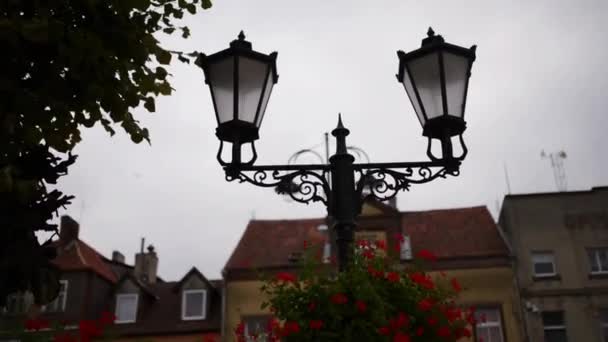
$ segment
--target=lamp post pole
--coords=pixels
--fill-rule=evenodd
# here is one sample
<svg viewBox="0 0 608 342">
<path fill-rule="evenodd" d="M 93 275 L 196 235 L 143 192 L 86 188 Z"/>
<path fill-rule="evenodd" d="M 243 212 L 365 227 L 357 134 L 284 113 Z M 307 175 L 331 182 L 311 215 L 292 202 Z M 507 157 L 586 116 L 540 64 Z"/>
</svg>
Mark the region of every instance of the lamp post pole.
<svg viewBox="0 0 608 342">
<path fill-rule="evenodd" d="M 428 140 L 427 155 L 431 161 L 376 163 L 354 163 L 355 159 L 348 151 L 346 139 L 350 132 L 344 126 L 340 115 L 337 127 L 331 132 L 336 140 L 336 151 L 326 164 L 266 165 L 254 165 L 257 158 L 255 142 L 259 137 L 258 133 L 273 86 L 278 80 L 276 69 L 277 52 L 267 55 L 254 51 L 242 32 L 229 48 L 209 56 L 201 54 L 195 63 L 203 69 L 212 97 L 218 123 L 216 134 L 220 141 L 217 159 L 224 168 L 227 181 L 247 182 L 257 186 L 273 188 L 286 193 L 294 200 L 302 203 L 321 202 L 327 206 L 328 215 L 332 218 L 338 252 L 339 271 L 344 271 L 348 267 L 357 219 L 363 205 L 362 190 L 369 186 L 370 195 L 379 200 L 389 200 L 402 190 L 409 190 L 412 184 L 423 184 L 439 178 L 459 175 L 459 167 L 468 152 L 461 134 L 465 131 L 464 111 L 471 68 L 475 57 L 475 46 L 468 49 L 446 43 L 441 36 L 436 36 L 430 28 L 427 38 L 423 39 L 421 48 L 408 53 L 398 52 L 400 62 L 397 80 L 403 84 L 423 128 L 423 134 Z M 453 156 L 452 137 L 458 137 L 463 151 L 460 156 Z M 224 143 L 232 143 L 232 159 L 226 162 L 222 157 Z M 251 144 L 252 158 L 247 161 L 242 161 L 241 146 Z M 442 156 L 433 155 L 431 145 L 433 140 L 440 140 Z"/>
</svg>

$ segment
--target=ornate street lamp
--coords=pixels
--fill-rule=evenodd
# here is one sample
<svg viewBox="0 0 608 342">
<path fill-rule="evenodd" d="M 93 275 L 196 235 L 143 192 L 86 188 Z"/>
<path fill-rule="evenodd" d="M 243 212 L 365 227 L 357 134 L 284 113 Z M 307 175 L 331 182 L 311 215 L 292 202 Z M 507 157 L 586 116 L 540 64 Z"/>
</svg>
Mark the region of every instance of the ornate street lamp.
<svg viewBox="0 0 608 342">
<path fill-rule="evenodd" d="M 336 151 L 326 164 L 253 165 L 257 157 L 255 143 L 273 85 L 278 79 L 276 68 L 276 52 L 268 55 L 253 51 L 242 32 L 229 48 L 209 56 L 201 54 L 196 63 L 204 70 L 206 81 L 210 89 L 218 123 L 216 134 L 221 141 L 217 157 L 219 162 L 224 167 L 227 181 L 248 182 L 258 186 L 283 189 L 295 201 L 306 203 L 319 201 L 325 204 L 336 231 L 340 271 L 348 265 L 350 246 L 363 201 L 362 194 L 365 187 L 378 200 L 390 200 L 401 190 L 408 190 L 412 184 L 420 184 L 451 175 L 456 177 L 459 173 L 459 167 L 467 152 L 462 136 L 466 126 L 464 119 L 465 104 L 471 67 L 475 57 L 475 46 L 469 49 L 445 43 L 441 36 L 436 36 L 430 28 L 427 36 L 422 42 L 422 47 L 408 53 L 398 52 L 400 62 L 397 78 L 404 86 L 428 140 L 427 154 L 431 161 L 384 163 L 354 163 L 354 157 L 349 153 L 346 142 L 349 130 L 345 128 L 340 117 L 332 134 L 336 139 Z M 253 158 L 246 162 L 241 161 L 241 144 L 252 143 Z M 464 151 L 461 156 L 453 157 L 451 139 L 458 135 Z M 232 143 L 232 161 L 226 162 L 221 157 L 224 142 Z M 436 157 L 431 151 L 432 138 L 440 140 L 442 147 L 442 157 Z"/>
<path fill-rule="evenodd" d="M 246 41 L 244 34 L 241 30 L 237 40 L 232 41 L 229 48 L 208 56 L 201 54 L 197 60 L 197 64 L 203 68 L 206 80 L 211 92 L 218 125 L 215 133 L 221 142 L 229 142 L 233 144 L 233 158 L 231 164 L 241 164 L 240 145 L 247 143 L 252 143 L 254 153 L 253 158 L 245 164 L 253 164 L 257 156 L 253 142 L 259 138 L 258 133 L 273 86 L 278 80 L 276 69 L 277 52 L 267 55 L 254 51 L 250 42 Z M 222 165 L 228 165 L 221 158 L 221 148 L 217 157 Z"/>
<path fill-rule="evenodd" d="M 456 159 L 462 160 L 466 156 L 467 150 L 461 135 L 466 128 L 464 116 L 470 70 L 475 59 L 476 45 L 468 49 L 447 43 L 440 35 L 436 36 L 431 27 L 427 33 L 428 37 L 422 40 L 422 47 L 409 53 L 401 51 L 397 52 L 400 62 L 397 77 L 398 81 L 402 83 L 415 110 L 423 129 L 423 135 L 429 138 L 427 153 L 432 160 L 439 160 L 431 152 L 431 139 L 440 139 L 442 146 L 442 159 Z M 459 157 L 453 157 L 452 152 L 451 136 L 459 136 L 464 153 Z"/>
</svg>

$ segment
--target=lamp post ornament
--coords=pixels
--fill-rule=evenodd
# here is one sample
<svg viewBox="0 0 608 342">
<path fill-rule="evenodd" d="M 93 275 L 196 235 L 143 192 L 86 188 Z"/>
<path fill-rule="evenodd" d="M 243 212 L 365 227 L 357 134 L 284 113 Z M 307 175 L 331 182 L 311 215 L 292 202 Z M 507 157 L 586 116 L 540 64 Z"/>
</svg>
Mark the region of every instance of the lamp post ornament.
<svg viewBox="0 0 608 342">
<path fill-rule="evenodd" d="M 397 79 L 404 87 L 423 129 L 423 135 L 428 139 L 427 152 L 430 161 L 379 163 L 354 163 L 355 158 L 348 151 L 346 141 L 349 131 L 344 125 L 339 114 L 337 127 L 331 132 L 336 140 L 335 154 L 330 157 L 328 164 L 254 165 L 257 158 L 255 145 L 271 92 L 278 79 L 276 65 L 277 53 L 265 54 L 253 50 L 242 31 L 227 49 L 208 56 L 200 54 L 196 62 L 204 71 L 206 83 L 209 87 L 218 124 L 216 135 L 220 141 L 217 159 L 224 169 L 228 181 L 246 182 L 262 187 L 291 189 L 287 194 L 294 200 L 302 203 L 321 202 L 325 204 L 335 232 L 340 272 L 347 267 L 357 219 L 364 200 L 362 194 L 364 187 L 369 186 L 370 195 L 379 200 L 387 200 L 395 196 L 401 190 L 408 190 L 412 184 L 421 184 L 450 175 L 457 176 L 461 162 L 466 158 L 467 150 L 462 135 L 466 128 L 464 115 L 470 71 L 475 58 L 476 46 L 465 48 L 447 43 L 430 28 L 421 47 L 408 53 L 398 50 L 399 66 Z M 232 159 L 226 162 L 222 157 L 224 143 L 232 143 Z M 459 156 L 453 156 L 452 137 L 458 137 L 463 153 Z M 252 157 L 247 161 L 242 160 L 241 149 L 243 145 L 251 145 Z M 440 140 L 442 156 L 433 155 L 431 148 L 433 140 Z"/>
</svg>

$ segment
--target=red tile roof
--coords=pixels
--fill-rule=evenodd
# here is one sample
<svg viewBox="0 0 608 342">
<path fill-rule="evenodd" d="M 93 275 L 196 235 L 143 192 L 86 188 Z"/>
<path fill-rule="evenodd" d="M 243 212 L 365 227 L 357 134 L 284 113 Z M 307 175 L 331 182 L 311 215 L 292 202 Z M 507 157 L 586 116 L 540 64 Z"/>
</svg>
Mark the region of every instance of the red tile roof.
<svg viewBox="0 0 608 342">
<path fill-rule="evenodd" d="M 496 224 L 485 206 L 479 206 L 470 208 L 447 209 L 415 212 L 408 212 L 402 213 L 401 222 L 402 233 L 409 234 L 413 253 L 417 253 L 420 249 L 426 249 L 433 252 L 440 258 L 458 258 L 492 256 L 509 256 L 509 251 L 499 232 Z"/>
<path fill-rule="evenodd" d="M 289 257 L 291 253 L 304 251 L 304 241 L 314 244 L 323 243 L 326 239 L 326 233 L 318 230 L 319 225 L 325 224 L 325 219 L 303 219 L 301 220 L 251 220 L 246 228 L 244 233 L 225 266 L 225 270 L 271 267 L 280 267 L 289 265 Z"/>
<path fill-rule="evenodd" d="M 103 256 L 89 245 L 79 239 L 77 240 L 73 240 L 65 244 L 60 243 L 57 241 L 56 243 L 58 255 L 52 262 L 54 264 L 62 271 L 79 271 L 84 270 L 93 272 L 105 279 L 113 283 L 117 283 L 117 278 L 115 274 L 108 265 L 108 264 L 103 261 Z"/>
<path fill-rule="evenodd" d="M 427 248 L 439 257 L 449 259 L 494 256 L 505 257 L 509 255 L 509 251 L 486 207 L 477 207 L 400 213 L 400 230 L 410 236 L 413 253 Z M 326 241 L 325 233 L 318 231 L 317 226 L 325 223 L 325 219 L 291 220 L 251 220 L 226 265 L 225 270 L 277 267 L 288 267 L 291 253 L 303 251 L 304 240 L 314 243 Z"/>
</svg>

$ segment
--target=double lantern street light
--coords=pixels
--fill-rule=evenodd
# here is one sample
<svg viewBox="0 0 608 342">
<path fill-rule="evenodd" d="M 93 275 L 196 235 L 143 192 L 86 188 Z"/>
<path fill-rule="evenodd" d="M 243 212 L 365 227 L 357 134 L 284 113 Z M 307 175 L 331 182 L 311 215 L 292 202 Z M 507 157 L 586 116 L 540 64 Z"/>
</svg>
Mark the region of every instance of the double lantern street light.
<svg viewBox="0 0 608 342">
<path fill-rule="evenodd" d="M 361 211 L 364 188 L 369 188 L 370 195 L 380 200 L 387 200 L 395 196 L 399 190 L 408 190 L 411 184 L 422 184 L 449 175 L 458 176 L 460 163 L 466 158 L 467 150 L 462 135 L 466 128 L 464 114 L 471 68 L 475 58 L 476 45 L 468 49 L 447 43 L 430 28 L 419 49 L 406 53 L 398 50 L 399 66 L 397 78 L 404 87 L 423 129 L 423 136 L 428 138 L 427 155 L 431 161 L 383 163 L 354 163 L 354 157 L 347 152 L 346 137 L 350 132 L 344 126 L 340 117 L 332 134 L 336 139 L 336 151 L 327 164 L 271 165 L 254 165 L 257 158 L 255 144 L 273 87 L 277 83 L 276 52 L 267 55 L 253 50 L 250 42 L 246 41 L 243 32 L 231 43 L 229 48 L 208 56 L 200 54 L 196 63 L 203 69 L 211 94 L 218 124 L 216 135 L 220 141 L 217 159 L 224 169 L 228 181 L 248 182 L 258 186 L 290 190 L 285 192 L 296 201 L 307 204 L 318 201 L 325 203 L 336 234 L 339 268 L 343 271 L 348 263 L 357 217 Z M 224 143 L 232 143 L 232 159 L 226 162 L 222 157 Z M 252 157 L 247 161 L 242 160 L 241 145 L 251 144 Z M 453 156 L 452 137 L 458 137 L 462 150 L 461 156 Z M 432 153 L 431 148 L 433 139 L 439 140 L 442 153 L 440 157 Z"/>
</svg>

